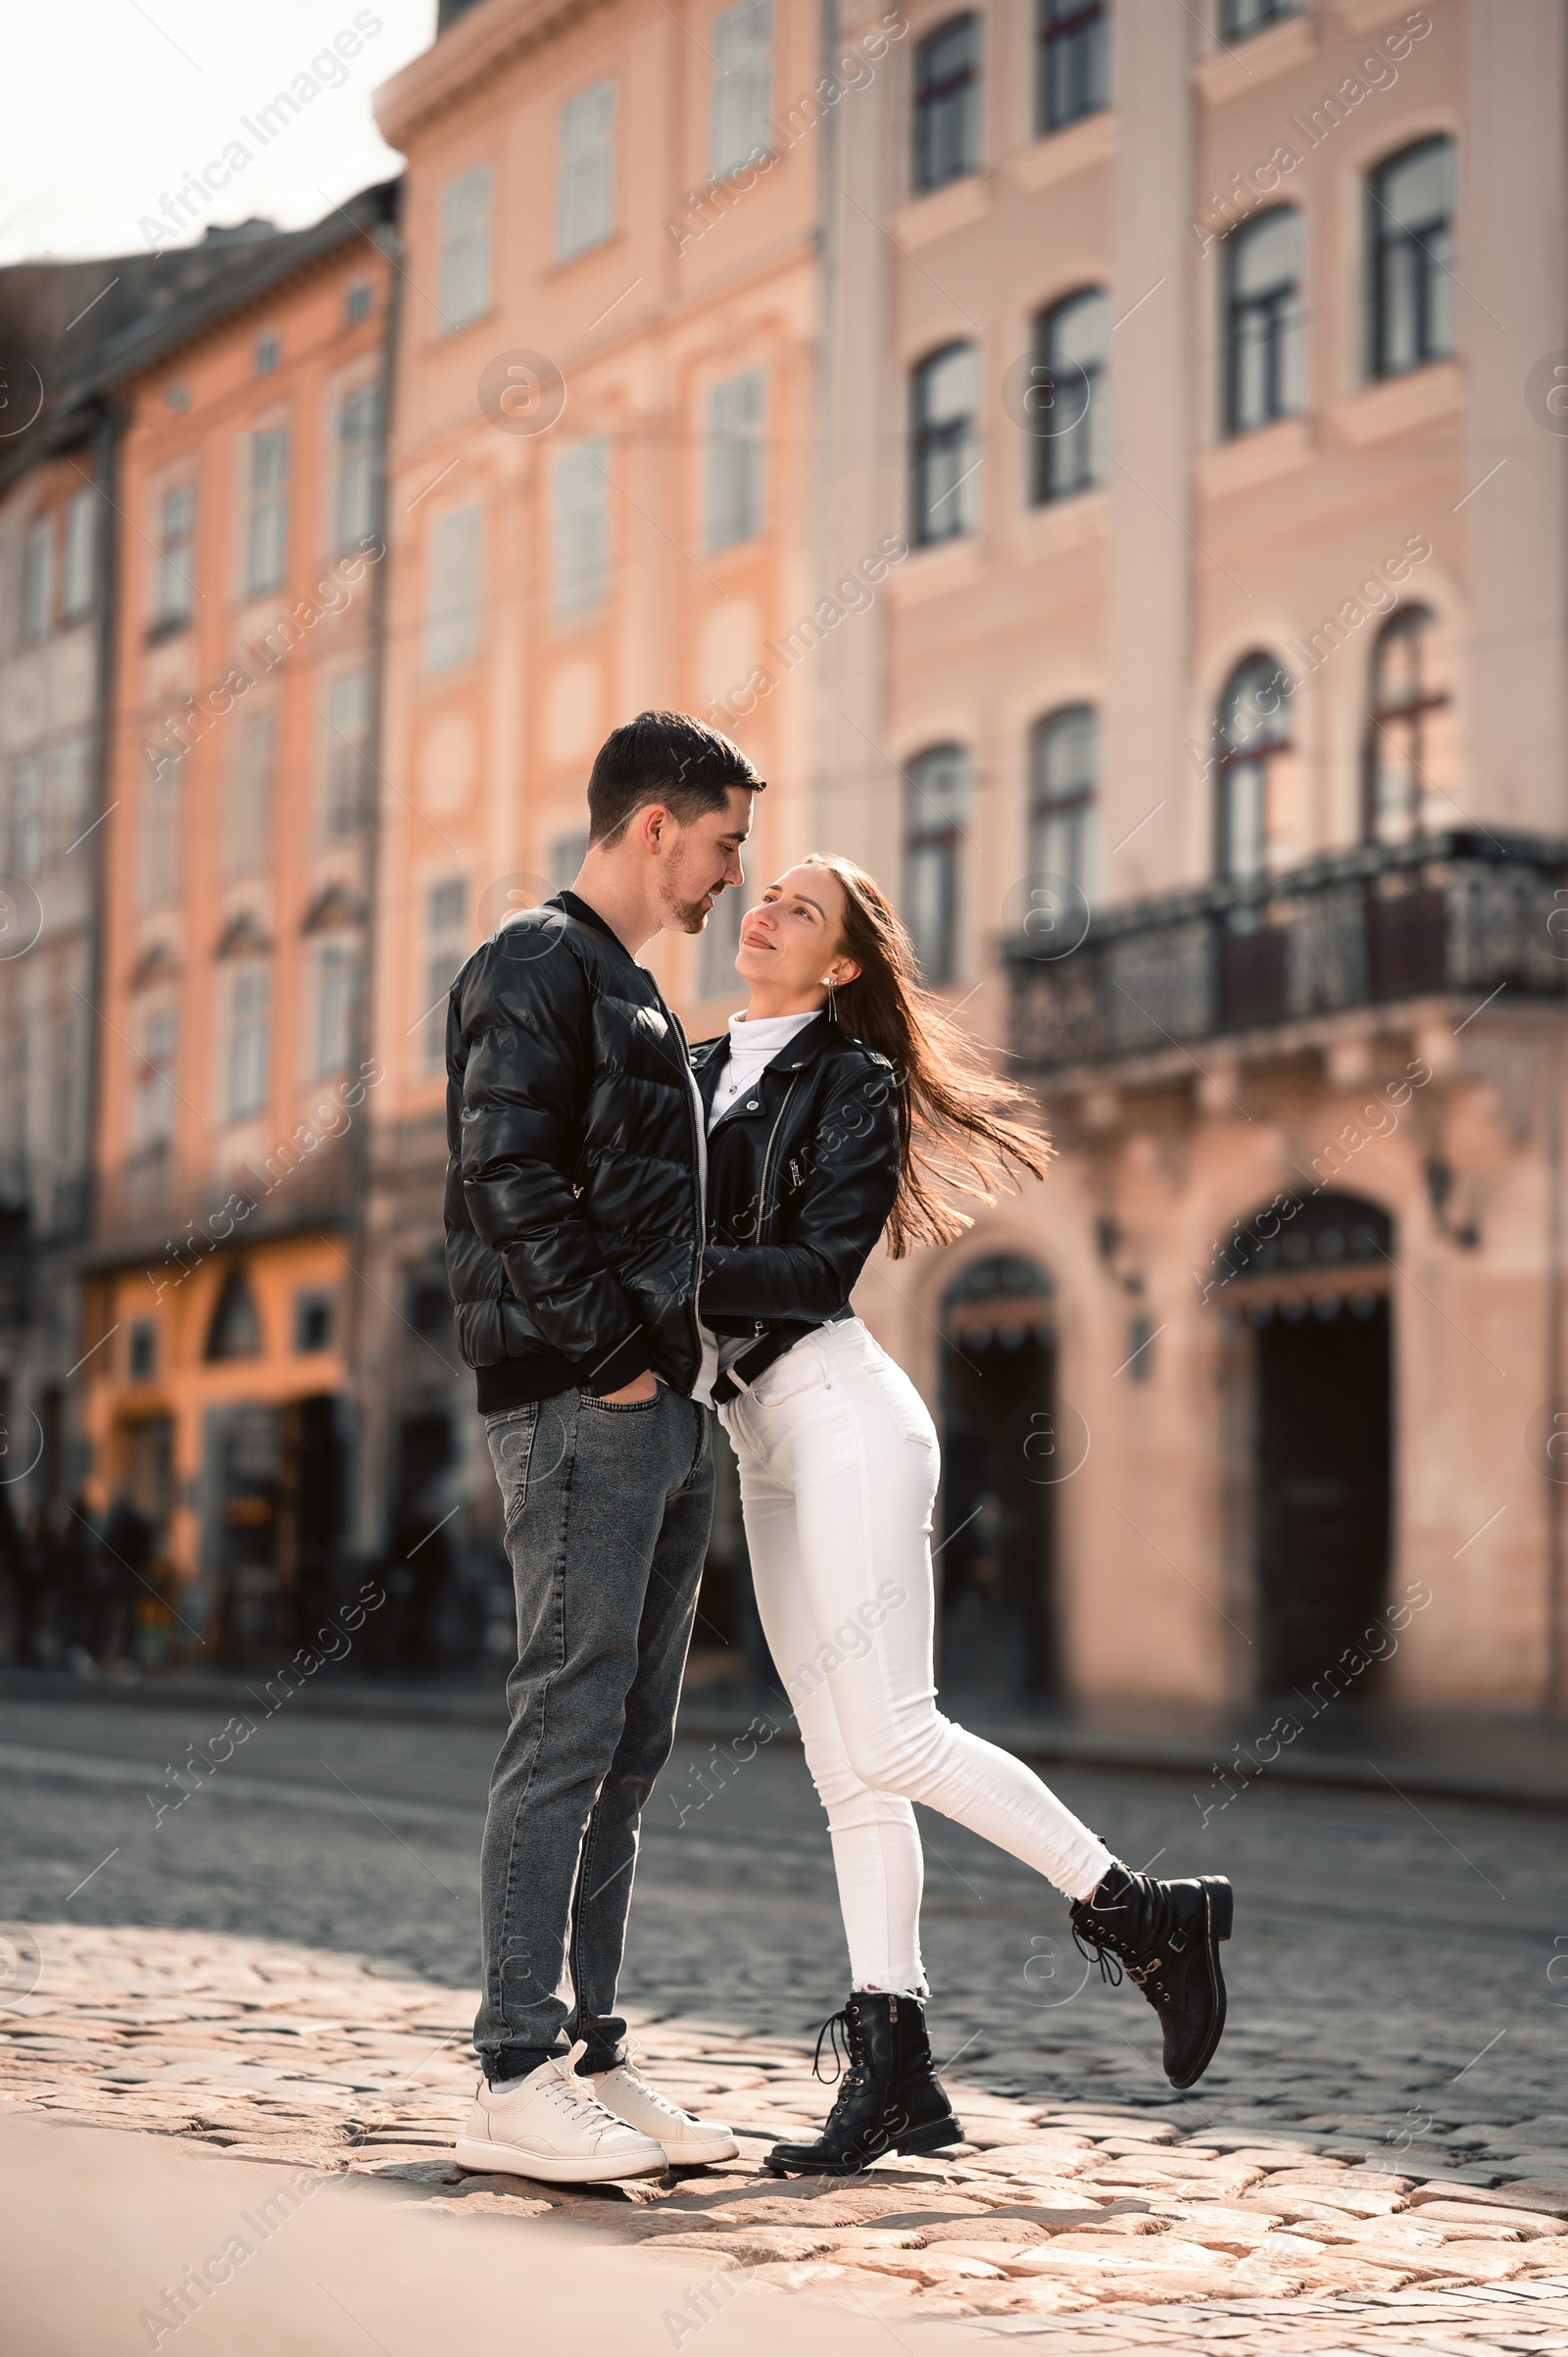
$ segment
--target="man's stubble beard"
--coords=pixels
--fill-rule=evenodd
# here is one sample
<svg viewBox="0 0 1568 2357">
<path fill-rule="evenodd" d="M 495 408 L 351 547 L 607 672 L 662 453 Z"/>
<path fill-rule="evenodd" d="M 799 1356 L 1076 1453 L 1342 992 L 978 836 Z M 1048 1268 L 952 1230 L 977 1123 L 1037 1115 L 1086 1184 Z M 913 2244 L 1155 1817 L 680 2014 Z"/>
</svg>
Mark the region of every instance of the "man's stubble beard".
<svg viewBox="0 0 1568 2357">
<path fill-rule="evenodd" d="M 715 907 L 721 886 L 710 895 L 706 894 L 696 901 L 681 900 L 670 893 L 663 894 L 665 906 L 677 928 L 690 935 L 697 935 L 705 931 L 710 908 L 707 904 L 710 897 Z"/>
</svg>

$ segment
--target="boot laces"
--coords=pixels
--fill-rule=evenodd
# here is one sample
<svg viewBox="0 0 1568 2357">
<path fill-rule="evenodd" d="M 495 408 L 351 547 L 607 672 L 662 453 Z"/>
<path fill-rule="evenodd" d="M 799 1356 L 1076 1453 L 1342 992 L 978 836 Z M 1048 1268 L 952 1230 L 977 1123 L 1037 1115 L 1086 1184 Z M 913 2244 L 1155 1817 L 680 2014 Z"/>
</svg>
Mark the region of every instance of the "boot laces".
<svg viewBox="0 0 1568 2357">
<path fill-rule="evenodd" d="M 1073 1942 L 1078 1951 L 1086 1960 L 1098 1963 L 1102 1983 L 1110 1988 L 1120 1986 L 1124 1977 L 1124 1968 L 1111 1935 L 1098 1930 L 1086 1934 L 1075 1924 L 1072 1930 Z"/>
<path fill-rule="evenodd" d="M 864 2077 L 864 2044 L 856 2019 L 847 2006 L 829 2017 L 818 2032 L 812 2065 L 813 2076 L 825 2084 L 834 2084 L 843 2078 L 847 2087 L 860 2084 Z M 825 2038 L 836 2065 L 830 2076 L 823 2073 L 820 2067 L 822 2045 Z"/>
</svg>

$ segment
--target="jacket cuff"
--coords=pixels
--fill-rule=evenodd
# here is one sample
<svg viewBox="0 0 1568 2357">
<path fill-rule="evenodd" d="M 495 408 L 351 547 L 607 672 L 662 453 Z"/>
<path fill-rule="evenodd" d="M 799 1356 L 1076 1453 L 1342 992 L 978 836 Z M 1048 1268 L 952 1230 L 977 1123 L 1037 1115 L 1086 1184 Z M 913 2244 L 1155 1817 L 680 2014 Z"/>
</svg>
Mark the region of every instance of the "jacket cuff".
<svg viewBox="0 0 1568 2357">
<path fill-rule="evenodd" d="M 594 1397 L 603 1397 L 624 1388 L 649 1371 L 651 1363 L 646 1334 L 640 1329 L 628 1336 L 609 1352 L 595 1357 L 581 1378 L 583 1387 Z"/>
</svg>

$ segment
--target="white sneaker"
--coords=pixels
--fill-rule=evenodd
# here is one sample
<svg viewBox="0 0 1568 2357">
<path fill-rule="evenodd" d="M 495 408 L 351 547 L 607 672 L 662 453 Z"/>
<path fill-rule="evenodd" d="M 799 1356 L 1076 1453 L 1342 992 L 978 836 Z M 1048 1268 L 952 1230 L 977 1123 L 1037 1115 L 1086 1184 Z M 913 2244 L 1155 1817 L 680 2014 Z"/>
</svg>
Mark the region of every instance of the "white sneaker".
<svg viewBox="0 0 1568 2357">
<path fill-rule="evenodd" d="M 663 2172 L 667 2164 L 662 2142 L 637 2132 L 596 2097 L 595 2082 L 577 2075 L 575 2065 L 587 2048 L 580 2040 L 565 2058 L 552 2058 L 521 2079 L 481 2086 L 455 2150 L 458 2166 L 471 2171 L 514 2174 L 549 2184 L 593 2184 Z"/>
<path fill-rule="evenodd" d="M 706 2165 L 733 2157 L 740 2151 L 737 2139 L 725 2124 L 698 2119 L 667 2101 L 628 2061 L 605 2074 L 594 2074 L 589 2083 L 603 2105 L 631 2128 L 660 2142 L 666 2160 L 672 2166 Z"/>
</svg>

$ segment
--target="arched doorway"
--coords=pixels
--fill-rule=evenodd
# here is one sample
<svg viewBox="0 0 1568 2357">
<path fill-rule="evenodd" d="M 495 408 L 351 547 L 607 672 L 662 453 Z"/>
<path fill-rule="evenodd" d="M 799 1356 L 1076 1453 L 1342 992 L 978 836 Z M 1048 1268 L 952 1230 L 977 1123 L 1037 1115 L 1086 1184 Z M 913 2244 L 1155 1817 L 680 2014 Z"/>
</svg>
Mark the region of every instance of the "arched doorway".
<svg viewBox="0 0 1568 2357">
<path fill-rule="evenodd" d="M 1393 1340 L 1391 1287 L 1396 1238 L 1390 1216 L 1369 1202 L 1346 1194 L 1324 1192 L 1279 1203 L 1246 1223 L 1215 1264 L 1216 1298 L 1250 1342 L 1252 1419 L 1252 1553 L 1259 1635 L 1259 1680 L 1265 1694 L 1309 1689 L 1384 1609 L 1391 1556 L 1393 1501 Z"/>
<path fill-rule="evenodd" d="M 1054 1414 L 1056 1346 L 1050 1277 L 1036 1262 L 1017 1254 L 997 1253 L 971 1262 L 957 1275 L 944 1296 L 941 1399 L 945 1469 L 936 1547 L 940 1674 L 945 1690 L 980 1690 L 993 1700 L 1052 1693 L 1056 1683 L 1053 1487 L 1038 1480 L 1027 1443 Z"/>
</svg>

